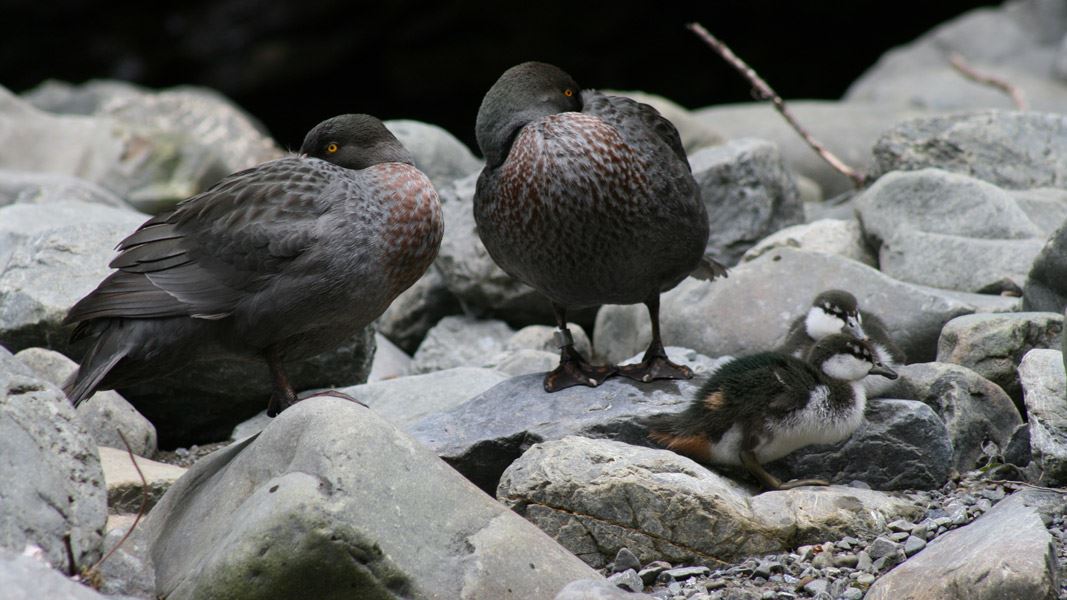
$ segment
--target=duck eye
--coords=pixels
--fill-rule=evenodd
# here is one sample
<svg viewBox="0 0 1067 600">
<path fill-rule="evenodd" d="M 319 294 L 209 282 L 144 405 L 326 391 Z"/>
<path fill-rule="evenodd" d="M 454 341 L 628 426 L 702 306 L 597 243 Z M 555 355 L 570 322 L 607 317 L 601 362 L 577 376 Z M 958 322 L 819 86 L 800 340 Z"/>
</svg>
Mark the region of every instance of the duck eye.
<svg viewBox="0 0 1067 600">
<path fill-rule="evenodd" d="M 327 153 L 328 153 L 332 154 L 337 152 L 339 148 L 337 144 L 335 143 L 331 143 L 327 145 L 326 149 Z"/>
<path fill-rule="evenodd" d="M 568 89 L 563 90 L 565 91 L 563 92 L 566 97 L 572 97 L 574 93 L 573 90 L 568 88 Z"/>
</svg>

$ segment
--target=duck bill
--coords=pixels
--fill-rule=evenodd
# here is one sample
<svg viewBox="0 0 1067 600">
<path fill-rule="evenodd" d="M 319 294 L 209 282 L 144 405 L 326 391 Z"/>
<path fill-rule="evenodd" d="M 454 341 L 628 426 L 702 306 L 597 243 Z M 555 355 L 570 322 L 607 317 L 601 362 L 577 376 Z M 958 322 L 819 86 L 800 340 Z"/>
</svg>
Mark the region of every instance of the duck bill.
<svg viewBox="0 0 1067 600">
<path fill-rule="evenodd" d="M 877 363 L 869 372 L 870 375 L 879 375 L 891 380 L 898 378 L 898 374 L 893 370 L 887 366 L 881 363 Z"/>
</svg>

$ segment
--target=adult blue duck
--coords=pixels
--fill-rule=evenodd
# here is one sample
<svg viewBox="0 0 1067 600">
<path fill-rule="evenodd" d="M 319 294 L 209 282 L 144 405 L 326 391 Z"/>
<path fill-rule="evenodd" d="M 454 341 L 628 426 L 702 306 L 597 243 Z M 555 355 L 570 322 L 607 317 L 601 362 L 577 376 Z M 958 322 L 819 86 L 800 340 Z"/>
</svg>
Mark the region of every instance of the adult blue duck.
<svg viewBox="0 0 1067 600">
<path fill-rule="evenodd" d="M 366 115 L 342 115 L 320 123 L 307 134 L 299 155 L 282 158 L 228 176 L 212 188 L 181 203 L 173 212 L 153 217 L 120 243 L 113 273 L 69 311 L 66 322 L 78 324 L 72 337 L 93 339 L 78 370 L 64 388 L 76 406 L 98 390 L 123 387 L 185 368 L 200 360 L 223 356 L 266 361 L 274 380 L 267 413 L 273 417 L 298 400 L 283 364 L 333 349 L 380 315 L 396 296 L 417 280 L 434 260 L 442 238 L 443 224 L 437 194 L 427 177 L 415 168 L 410 154 L 377 118 Z"/>
<path fill-rule="evenodd" d="M 473 208 L 479 234 L 489 254 L 505 272 L 545 295 L 553 307 L 561 356 L 559 366 L 545 376 L 544 389 L 549 392 L 575 385 L 597 386 L 615 372 L 642 381 L 665 378 L 691 378 L 693 372 L 668 360 L 661 341 L 658 318 L 660 293 L 672 288 L 695 270 L 706 279 L 726 273 L 722 266 L 703 258 L 709 232 L 708 219 L 676 128 L 652 107 L 626 98 L 581 89 L 569 75 L 553 65 L 529 61 L 507 70 L 485 95 L 477 116 L 475 137 L 487 162 L 477 184 Z M 590 365 L 575 349 L 566 324 L 567 309 L 609 304 L 645 303 L 651 317 L 653 339 L 640 364 L 622 367 Z"/>
</svg>

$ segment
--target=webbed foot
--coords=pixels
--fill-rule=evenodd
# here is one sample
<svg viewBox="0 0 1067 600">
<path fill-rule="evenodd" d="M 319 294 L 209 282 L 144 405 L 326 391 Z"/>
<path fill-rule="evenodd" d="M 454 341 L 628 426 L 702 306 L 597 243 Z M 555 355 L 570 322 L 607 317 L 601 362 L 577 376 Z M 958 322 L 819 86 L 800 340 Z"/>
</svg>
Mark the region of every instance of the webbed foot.
<svg viewBox="0 0 1067 600">
<path fill-rule="evenodd" d="M 646 352 L 641 362 L 635 364 L 618 367 L 618 373 L 628 378 L 643 382 L 648 382 L 659 379 L 690 379 L 694 376 L 692 370 L 685 366 L 674 363 L 668 358 L 662 344 L 653 342 Z"/>
<path fill-rule="evenodd" d="M 550 393 L 574 386 L 581 385 L 595 388 L 618 371 L 614 366 L 597 366 L 591 365 L 579 358 L 579 360 L 565 360 L 555 369 L 547 374 L 544 379 L 543 386 L 546 392 Z"/>
</svg>

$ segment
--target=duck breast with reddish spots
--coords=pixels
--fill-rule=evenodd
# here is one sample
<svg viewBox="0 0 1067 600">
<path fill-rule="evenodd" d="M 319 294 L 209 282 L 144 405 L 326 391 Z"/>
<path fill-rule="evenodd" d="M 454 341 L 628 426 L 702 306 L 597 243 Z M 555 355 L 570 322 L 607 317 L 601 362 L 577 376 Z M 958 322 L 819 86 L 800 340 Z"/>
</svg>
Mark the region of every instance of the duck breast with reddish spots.
<svg viewBox="0 0 1067 600">
<path fill-rule="evenodd" d="M 173 212 L 152 218 L 119 244 L 120 255 L 110 264 L 117 270 L 71 309 L 66 322 L 77 324 L 73 337 L 93 340 L 79 368 L 64 388 L 76 405 L 98 390 L 127 386 L 184 368 L 199 359 L 223 356 L 266 361 L 272 373 L 274 390 L 267 407 L 272 417 L 297 400 L 282 363 L 306 358 L 335 348 L 379 316 L 396 296 L 420 277 L 436 257 L 444 228 L 437 194 L 427 177 L 414 167 L 410 154 L 377 118 L 366 115 L 344 115 L 322 122 L 307 134 L 299 156 L 285 157 L 230 175 L 210 189 L 181 203 Z"/>
<path fill-rule="evenodd" d="M 597 385 L 617 370 L 613 367 L 592 367 L 574 350 L 566 324 L 566 309 L 605 304 L 646 303 L 652 318 L 654 340 L 642 363 L 621 373 L 642 380 L 691 377 L 689 369 L 668 362 L 659 338 L 658 315 L 659 295 L 703 267 L 714 275 L 725 274 L 723 267 L 705 262 L 704 251 L 709 233 L 708 218 L 675 127 L 651 107 L 625 98 L 580 89 L 570 76 L 550 64 L 530 62 L 508 69 L 490 89 L 480 107 L 476 127 L 477 140 L 487 162 L 477 184 L 473 207 L 479 234 L 491 257 L 510 275 L 541 292 L 553 306 L 559 330 L 561 366 L 546 376 L 545 387 L 549 392 L 573 385 Z"/>
</svg>

